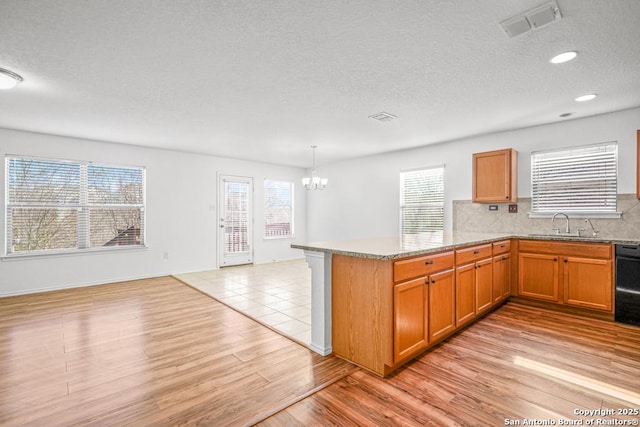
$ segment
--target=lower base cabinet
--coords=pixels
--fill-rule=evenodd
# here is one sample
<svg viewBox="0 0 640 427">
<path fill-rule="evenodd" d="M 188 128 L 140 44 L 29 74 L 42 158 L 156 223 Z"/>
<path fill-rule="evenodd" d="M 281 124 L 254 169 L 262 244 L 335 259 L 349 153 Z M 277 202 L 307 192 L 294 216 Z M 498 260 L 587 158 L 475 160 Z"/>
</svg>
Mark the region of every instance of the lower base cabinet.
<svg viewBox="0 0 640 427">
<path fill-rule="evenodd" d="M 383 260 L 333 254 L 332 259 L 332 341 L 333 353 L 377 374 L 385 376 L 426 349 L 449 336 L 459 328 L 477 318 L 477 314 L 488 310 L 493 306 L 492 257 L 492 247 L 490 243 L 458 250 L 396 260 Z"/>
<path fill-rule="evenodd" d="M 454 283 L 455 277 L 453 269 L 448 270 L 431 276 L 428 286 L 428 312 L 429 342 L 433 342 L 445 336 L 454 331 L 456 327 L 455 318 L 455 288 Z"/>
<path fill-rule="evenodd" d="M 489 310 L 493 304 L 493 285 L 492 262 L 491 257 L 484 260 L 476 262 L 475 271 L 475 288 L 476 292 L 475 299 L 475 312 L 477 316 Z"/>
<path fill-rule="evenodd" d="M 518 283 L 518 292 L 519 296 L 566 305 L 608 312 L 613 312 L 613 248 L 610 244 L 520 240 L 519 244 Z"/>
<path fill-rule="evenodd" d="M 558 255 L 553 255 L 530 253 L 519 253 L 518 276 L 519 274 L 518 287 L 519 295 L 542 300 L 557 302 L 559 301 L 559 278 Z"/>
<path fill-rule="evenodd" d="M 566 304 L 586 308 L 607 311 L 612 311 L 613 297 L 613 265 L 611 260 L 604 260 L 598 259 L 565 257 L 563 261 L 564 266 L 563 270 L 564 278 L 564 301 Z"/>
<path fill-rule="evenodd" d="M 447 335 L 455 329 L 455 300 L 454 269 L 419 278 L 394 286 L 394 362 L 398 362 L 424 349 L 431 343 Z"/>
<path fill-rule="evenodd" d="M 505 253 L 493 257 L 492 261 L 493 281 L 493 290 L 492 295 L 494 304 L 503 300 L 510 296 L 511 290 L 511 257 L 509 253 Z"/>
<path fill-rule="evenodd" d="M 428 313 L 427 306 L 429 298 L 427 285 L 424 282 L 428 279 L 423 277 L 400 284 L 394 286 L 394 361 L 399 361 L 427 347 L 429 339 L 428 326 Z"/>
<path fill-rule="evenodd" d="M 457 250 L 456 251 L 456 326 L 461 326 L 473 320 L 479 315 L 489 310 L 493 304 L 492 289 L 493 291 L 492 274 L 492 244 L 486 244 Z"/>
<path fill-rule="evenodd" d="M 475 264 L 467 264 L 469 265 L 459 266 L 456 269 L 455 290 L 456 288 L 456 326 L 459 327 L 471 321 L 475 316 Z"/>
</svg>

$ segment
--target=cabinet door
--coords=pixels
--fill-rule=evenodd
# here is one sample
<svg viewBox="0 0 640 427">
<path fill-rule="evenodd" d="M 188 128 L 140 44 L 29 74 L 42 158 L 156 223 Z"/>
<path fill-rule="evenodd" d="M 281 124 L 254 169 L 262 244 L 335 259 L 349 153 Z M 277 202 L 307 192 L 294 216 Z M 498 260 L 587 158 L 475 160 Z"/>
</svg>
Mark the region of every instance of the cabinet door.
<svg viewBox="0 0 640 427">
<path fill-rule="evenodd" d="M 564 271 L 564 301 L 566 304 L 607 311 L 612 311 L 612 291 L 613 287 L 612 268 L 612 262 L 608 260 L 600 260 L 596 259 L 563 257 Z"/>
<path fill-rule="evenodd" d="M 498 302 L 510 295 L 511 256 L 508 253 L 506 254 L 500 255 L 493 257 L 493 292 L 492 294 L 494 303 Z"/>
<path fill-rule="evenodd" d="M 425 348 L 428 343 L 428 324 L 427 307 L 428 299 L 426 281 L 426 277 L 416 279 L 402 283 L 394 286 L 394 362 L 397 362 Z"/>
<path fill-rule="evenodd" d="M 553 255 L 525 253 L 519 253 L 519 260 L 518 283 L 518 291 L 519 295 L 543 300 L 559 302 L 559 280 L 558 257 Z"/>
<path fill-rule="evenodd" d="M 474 319 L 475 315 L 475 264 L 469 264 L 456 268 L 456 327 L 460 326 Z"/>
<path fill-rule="evenodd" d="M 455 299 L 454 270 L 452 269 L 430 276 L 428 288 L 428 305 L 429 327 L 429 343 L 451 332 L 455 329 Z"/>
<path fill-rule="evenodd" d="M 473 202 L 507 202 L 516 200 L 517 196 L 515 183 L 517 178 L 516 167 L 517 162 L 516 157 L 516 151 L 509 149 L 473 154 Z"/>
<path fill-rule="evenodd" d="M 492 258 L 488 258 L 484 260 L 476 262 L 475 269 L 475 294 L 476 292 L 475 300 L 476 304 L 475 309 L 476 314 L 479 314 L 491 308 L 493 301 L 492 290 L 493 292 L 492 271 Z"/>
</svg>

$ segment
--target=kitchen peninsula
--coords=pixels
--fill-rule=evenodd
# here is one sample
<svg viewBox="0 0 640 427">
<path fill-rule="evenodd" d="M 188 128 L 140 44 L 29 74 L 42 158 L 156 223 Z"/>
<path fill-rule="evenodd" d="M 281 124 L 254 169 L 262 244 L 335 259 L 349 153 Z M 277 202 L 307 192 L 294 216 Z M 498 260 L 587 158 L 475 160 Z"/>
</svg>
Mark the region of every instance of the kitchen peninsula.
<svg viewBox="0 0 640 427">
<path fill-rule="evenodd" d="M 312 335 L 310 348 L 320 354 L 333 353 L 382 376 L 386 375 L 433 345 L 497 307 L 524 285 L 529 298 L 536 299 L 538 277 L 530 278 L 548 256 L 519 258 L 518 249 L 520 242 L 533 242 L 528 248 L 557 251 L 561 256 L 552 256 L 550 261 L 555 262 L 551 297 L 541 293 L 540 299 L 577 309 L 599 310 L 608 316 L 612 311 L 612 240 L 547 235 L 521 236 L 504 233 L 434 233 L 420 238 L 380 238 L 293 244 L 294 248 L 303 249 L 312 273 Z M 587 291 L 586 301 L 580 300 L 586 293 L 566 287 L 571 281 L 570 271 L 573 276 L 596 275 L 602 284 L 595 292 Z M 587 253 L 598 253 L 596 263 L 584 263 Z M 573 261 L 580 261 L 578 274 L 573 273 Z M 525 263 L 518 272 L 518 261 Z M 574 252 L 582 258 L 571 258 Z"/>
<path fill-rule="evenodd" d="M 310 348 L 321 355 L 334 353 L 381 375 L 389 372 L 388 364 L 397 367 L 393 360 L 393 339 L 399 335 L 393 331 L 394 325 L 410 329 L 415 327 L 407 316 L 424 316 L 424 306 L 407 308 L 412 312 L 394 322 L 393 315 L 403 308 L 392 305 L 404 299 L 410 305 L 412 300 L 428 302 L 417 294 L 423 291 L 424 276 L 435 268 L 453 272 L 453 249 L 471 246 L 483 246 L 482 255 L 486 254 L 487 246 L 490 252 L 492 243 L 510 238 L 505 233 L 433 233 L 419 238 L 397 237 L 318 242 L 306 244 L 292 244 L 293 248 L 303 249 L 308 263 L 312 271 L 312 330 Z M 394 291 L 404 291 L 394 287 L 394 265 L 399 270 L 397 274 L 407 278 L 417 274 L 413 289 L 394 297 Z M 412 345 L 402 341 L 398 346 L 408 346 L 399 356 L 404 361 L 417 351 Z M 420 258 L 419 262 L 426 266 L 425 274 L 421 271 L 416 271 L 417 265 L 411 263 L 401 264 L 403 259 L 410 259 L 414 257 Z M 450 260 L 439 256 L 429 265 L 430 260 L 422 260 L 421 256 L 451 252 Z M 428 334 L 424 324 L 416 330 L 407 330 L 410 342 L 416 334 L 423 335 Z M 455 297 L 452 279 L 450 284 L 438 289 Z"/>
</svg>

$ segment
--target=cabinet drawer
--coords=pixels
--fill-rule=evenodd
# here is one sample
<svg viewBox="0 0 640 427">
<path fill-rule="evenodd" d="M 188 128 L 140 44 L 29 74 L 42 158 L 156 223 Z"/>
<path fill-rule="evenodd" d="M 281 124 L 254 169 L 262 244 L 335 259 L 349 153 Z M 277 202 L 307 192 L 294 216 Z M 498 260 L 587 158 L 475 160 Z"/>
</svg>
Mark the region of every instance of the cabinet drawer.
<svg viewBox="0 0 640 427">
<path fill-rule="evenodd" d="M 494 242 L 492 245 L 493 255 L 496 255 L 505 253 L 510 252 L 510 248 L 511 242 L 510 240 L 506 240 L 504 241 Z"/>
<path fill-rule="evenodd" d="M 540 241 L 534 240 L 521 240 L 518 248 L 520 252 L 541 253 L 555 255 L 564 255 L 578 257 L 583 257 L 605 259 L 612 259 L 612 246 L 608 244 L 587 243 L 573 242 Z"/>
<path fill-rule="evenodd" d="M 491 257 L 492 253 L 492 246 L 493 245 L 489 244 L 484 245 L 476 246 L 464 249 L 456 250 L 456 264 L 459 265 L 466 264 L 482 259 L 486 258 Z"/>
<path fill-rule="evenodd" d="M 394 281 L 398 282 L 452 268 L 453 267 L 454 253 L 452 252 L 446 252 L 444 253 L 432 254 L 424 256 L 402 260 L 394 262 Z"/>
</svg>

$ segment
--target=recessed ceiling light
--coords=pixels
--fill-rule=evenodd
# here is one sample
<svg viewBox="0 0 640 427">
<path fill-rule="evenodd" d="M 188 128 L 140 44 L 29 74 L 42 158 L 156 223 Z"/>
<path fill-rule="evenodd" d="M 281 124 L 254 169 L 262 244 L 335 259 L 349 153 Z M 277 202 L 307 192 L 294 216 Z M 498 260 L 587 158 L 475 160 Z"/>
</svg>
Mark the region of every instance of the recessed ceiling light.
<svg viewBox="0 0 640 427">
<path fill-rule="evenodd" d="M 569 51 L 557 55 L 553 57 L 550 61 L 551 63 L 556 64 L 567 62 L 573 59 L 577 56 L 577 52 L 575 51 Z"/>
<path fill-rule="evenodd" d="M 0 89 L 10 89 L 14 87 L 19 83 L 23 81 L 21 76 L 11 71 L 4 69 L 0 68 Z"/>
<path fill-rule="evenodd" d="M 598 96 L 595 94 L 590 94 L 586 95 L 580 96 L 574 99 L 577 102 L 582 102 L 592 100 Z"/>
</svg>

